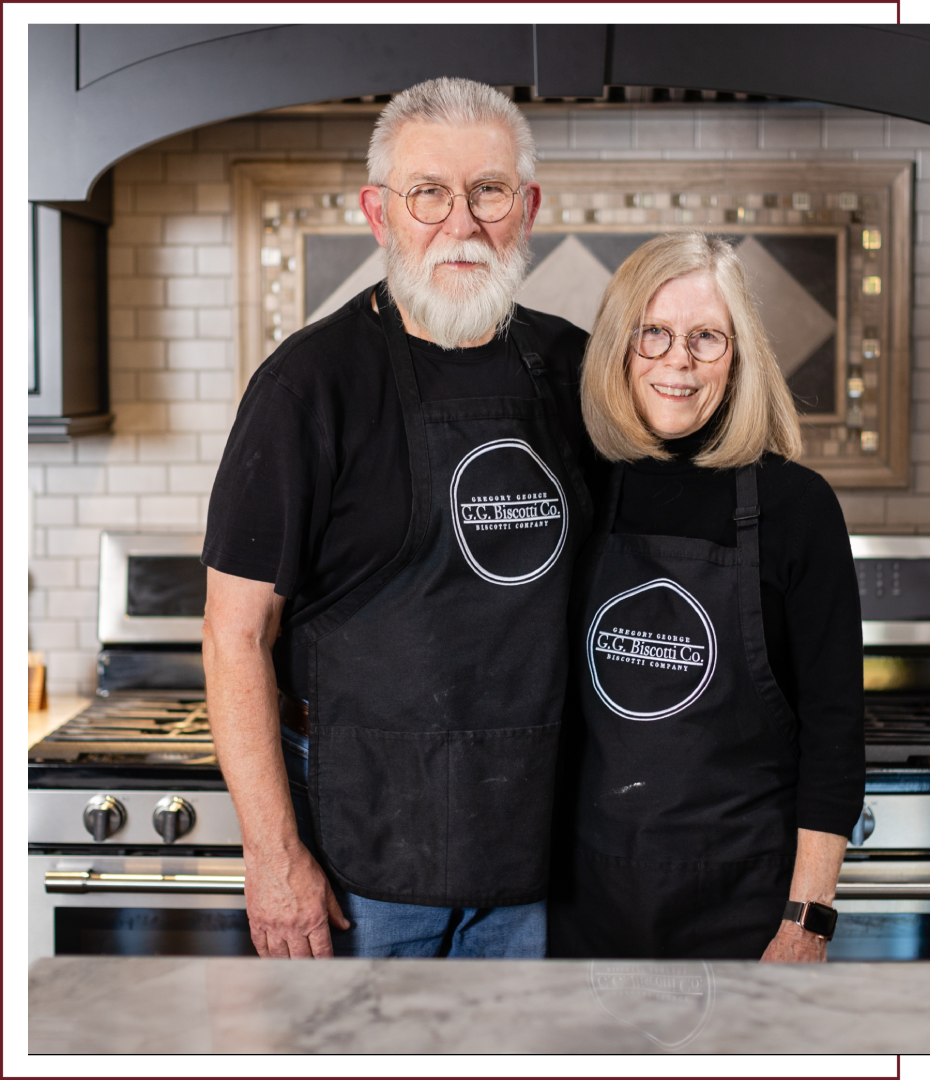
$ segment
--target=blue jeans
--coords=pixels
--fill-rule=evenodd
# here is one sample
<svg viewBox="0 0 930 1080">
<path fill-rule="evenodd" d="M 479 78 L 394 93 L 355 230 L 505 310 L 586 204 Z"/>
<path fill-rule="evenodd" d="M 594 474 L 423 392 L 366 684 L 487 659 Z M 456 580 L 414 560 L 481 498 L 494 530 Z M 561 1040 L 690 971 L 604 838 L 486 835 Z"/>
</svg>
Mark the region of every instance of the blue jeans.
<svg viewBox="0 0 930 1080">
<path fill-rule="evenodd" d="M 451 908 L 377 901 L 346 892 L 335 882 L 331 882 L 342 911 L 353 925 L 346 932 L 331 926 L 335 955 L 373 958 L 396 957 L 471 957 L 537 959 L 546 955 L 546 902 L 491 908 Z M 308 740 L 282 726 L 282 746 L 300 838 L 310 851 L 314 851 L 308 794 L 306 785 Z"/>
</svg>

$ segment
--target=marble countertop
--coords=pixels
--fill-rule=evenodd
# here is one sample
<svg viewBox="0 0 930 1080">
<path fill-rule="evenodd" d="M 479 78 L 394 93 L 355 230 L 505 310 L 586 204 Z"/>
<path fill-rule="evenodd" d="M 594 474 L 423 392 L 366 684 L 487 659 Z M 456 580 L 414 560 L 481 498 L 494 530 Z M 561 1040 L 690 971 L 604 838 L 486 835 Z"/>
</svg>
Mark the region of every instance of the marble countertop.
<svg viewBox="0 0 930 1080">
<path fill-rule="evenodd" d="M 669 1052 L 708 1053 L 930 1053 L 927 1001 L 930 997 L 930 963 L 842 963 L 798 966 L 732 962 L 405 960 L 263 961 L 247 958 L 63 957 L 39 960 L 30 968 L 29 1053 L 172 1053 L 485 1053 L 584 1054 Z"/>
</svg>

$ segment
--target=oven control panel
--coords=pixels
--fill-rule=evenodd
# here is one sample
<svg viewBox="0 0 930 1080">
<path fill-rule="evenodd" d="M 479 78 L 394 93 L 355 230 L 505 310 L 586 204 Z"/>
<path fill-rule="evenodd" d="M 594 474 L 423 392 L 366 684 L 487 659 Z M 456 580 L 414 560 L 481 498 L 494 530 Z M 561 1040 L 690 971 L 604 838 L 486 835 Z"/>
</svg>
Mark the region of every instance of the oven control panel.
<svg viewBox="0 0 930 1080">
<path fill-rule="evenodd" d="M 930 794 L 877 794 L 867 793 L 862 814 L 854 829 L 846 851 L 878 849 L 887 850 L 930 850 Z"/>
<path fill-rule="evenodd" d="M 103 848 L 107 846 L 184 844 L 206 846 L 242 846 L 241 834 L 231 798 L 227 791 L 180 791 L 166 794 L 162 791 L 130 790 L 97 790 L 37 789 L 29 791 L 29 842 L 36 844 L 98 844 Z"/>
</svg>

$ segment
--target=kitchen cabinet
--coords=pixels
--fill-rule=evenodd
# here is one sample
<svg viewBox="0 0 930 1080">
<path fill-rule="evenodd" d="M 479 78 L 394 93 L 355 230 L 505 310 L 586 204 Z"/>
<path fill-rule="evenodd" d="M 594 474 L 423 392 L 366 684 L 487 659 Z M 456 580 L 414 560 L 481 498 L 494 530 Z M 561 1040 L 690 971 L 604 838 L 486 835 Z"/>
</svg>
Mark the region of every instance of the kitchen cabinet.
<svg viewBox="0 0 930 1080">
<path fill-rule="evenodd" d="M 29 441 L 66 441 L 79 435 L 108 430 L 112 417 L 109 411 L 107 308 L 107 228 L 111 219 L 112 188 L 108 175 L 96 185 L 93 198 L 85 203 L 29 203 L 29 332 L 28 337 Z"/>
</svg>

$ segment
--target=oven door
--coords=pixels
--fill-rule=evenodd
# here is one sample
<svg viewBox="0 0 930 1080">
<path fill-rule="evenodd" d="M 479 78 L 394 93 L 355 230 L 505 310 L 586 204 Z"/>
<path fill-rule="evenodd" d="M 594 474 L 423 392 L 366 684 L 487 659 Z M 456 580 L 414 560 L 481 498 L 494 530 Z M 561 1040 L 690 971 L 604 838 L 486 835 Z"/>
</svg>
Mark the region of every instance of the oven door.
<svg viewBox="0 0 930 1080">
<path fill-rule="evenodd" d="M 80 857 L 33 855 L 29 856 L 29 963 L 41 957 L 60 955 L 183 955 L 228 956 L 257 955 L 251 942 L 243 895 L 244 865 L 242 858 L 208 857 Z"/>
<path fill-rule="evenodd" d="M 839 913 L 835 935 L 827 948 L 829 960 L 870 961 L 904 961 L 930 958 L 930 860 L 924 858 L 897 858 L 887 855 L 843 862 L 835 905 Z"/>
</svg>

